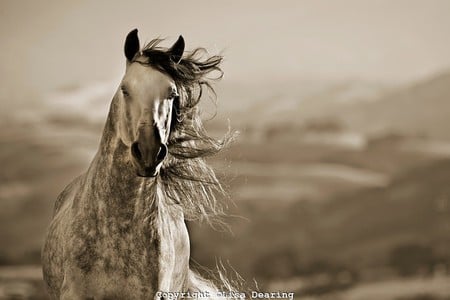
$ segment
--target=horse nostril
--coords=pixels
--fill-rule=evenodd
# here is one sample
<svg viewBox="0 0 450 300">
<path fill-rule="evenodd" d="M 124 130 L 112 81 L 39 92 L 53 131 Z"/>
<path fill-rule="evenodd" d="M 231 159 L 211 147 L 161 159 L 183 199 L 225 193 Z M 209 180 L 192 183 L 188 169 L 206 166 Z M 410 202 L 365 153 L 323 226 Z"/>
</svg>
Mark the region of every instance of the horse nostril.
<svg viewBox="0 0 450 300">
<path fill-rule="evenodd" d="M 131 151 L 133 156 L 138 160 L 141 160 L 142 158 L 142 154 L 140 150 L 139 151 L 139 146 L 137 142 L 134 142 L 131 147 Z"/>
<path fill-rule="evenodd" d="M 165 156 L 166 158 L 167 152 L 168 150 L 166 145 L 164 144 L 162 144 L 157 155 L 157 160 L 160 161 L 164 160 Z"/>
</svg>

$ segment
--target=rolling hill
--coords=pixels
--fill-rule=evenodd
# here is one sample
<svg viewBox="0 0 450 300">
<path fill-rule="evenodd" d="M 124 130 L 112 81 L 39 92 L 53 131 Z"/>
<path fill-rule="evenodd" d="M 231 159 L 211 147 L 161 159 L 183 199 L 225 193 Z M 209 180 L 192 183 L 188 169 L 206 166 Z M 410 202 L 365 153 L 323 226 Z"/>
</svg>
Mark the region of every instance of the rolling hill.
<svg viewBox="0 0 450 300">
<path fill-rule="evenodd" d="M 322 121 L 333 121 L 341 125 L 347 130 L 368 135 L 378 135 L 393 132 L 411 136 L 425 136 L 436 139 L 450 139 L 450 133 L 447 129 L 450 124 L 450 71 L 404 86 L 385 86 L 378 84 L 359 82 L 346 82 L 329 86 L 306 94 L 287 93 L 284 91 L 271 97 L 261 98 L 257 104 L 235 115 L 233 120 L 244 126 L 265 129 L 282 124 L 287 126 L 296 127 L 313 122 Z"/>
</svg>

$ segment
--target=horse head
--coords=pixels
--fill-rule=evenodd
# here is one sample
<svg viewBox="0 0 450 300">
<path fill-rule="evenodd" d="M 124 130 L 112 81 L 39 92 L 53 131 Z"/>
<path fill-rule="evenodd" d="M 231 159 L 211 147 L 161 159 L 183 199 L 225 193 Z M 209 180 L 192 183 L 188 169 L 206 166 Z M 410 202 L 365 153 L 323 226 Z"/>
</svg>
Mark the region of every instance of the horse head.
<svg viewBox="0 0 450 300">
<path fill-rule="evenodd" d="M 169 138 L 171 127 L 174 103 L 179 101 L 179 94 L 177 85 L 170 75 L 152 66 L 147 57 L 140 52 L 140 45 L 136 29 L 128 34 L 125 42 L 124 49 L 126 60 L 126 71 L 116 95 L 119 99 L 119 134 L 122 141 L 130 150 L 130 155 L 132 163 L 136 169 L 136 175 L 144 177 L 153 177 L 157 175 L 162 164 L 168 153 L 167 145 Z M 181 35 L 168 52 L 168 56 L 173 64 L 180 63 L 184 50 L 184 41 Z"/>
</svg>

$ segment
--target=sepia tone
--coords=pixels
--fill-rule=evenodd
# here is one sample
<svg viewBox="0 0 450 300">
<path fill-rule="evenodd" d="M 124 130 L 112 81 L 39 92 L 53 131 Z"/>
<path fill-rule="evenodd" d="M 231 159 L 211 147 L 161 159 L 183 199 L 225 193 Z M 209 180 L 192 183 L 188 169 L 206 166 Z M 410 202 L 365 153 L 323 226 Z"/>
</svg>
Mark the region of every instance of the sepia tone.
<svg viewBox="0 0 450 300">
<path fill-rule="evenodd" d="M 0 299 L 50 299 L 50 294 L 43 279 L 41 253 L 52 218 L 56 198 L 73 180 L 86 171 L 103 144 L 101 140 L 112 102 L 126 72 L 125 36 L 138 27 L 142 47 L 156 39 L 167 49 L 185 39 L 184 57 L 199 47 L 206 48 L 205 57 L 224 57 L 220 62 L 223 78 L 210 81 L 215 92 L 205 89 L 199 105 L 199 113 L 208 135 L 218 140 L 231 139 L 223 150 L 206 158 L 222 185 L 204 189 L 200 184 L 180 198 L 189 233 L 192 282 L 213 283 L 228 298 L 246 297 L 255 299 L 278 298 L 352 300 L 389 300 L 450 299 L 450 32 L 450 1 L 231 1 L 188 1 L 168 3 L 161 1 L 112 2 L 108 1 L 7 1 L 0 2 L 1 65 L 0 110 L 2 127 L 0 131 Z M 199 200 L 216 199 L 223 209 L 214 220 L 195 213 L 197 206 L 207 210 L 210 204 Z M 192 168 L 191 179 L 216 178 L 202 166 Z M 119 298 L 132 299 L 133 286 L 118 280 L 123 286 Z M 138 270 L 140 259 L 136 251 L 126 260 Z M 117 190 L 126 191 L 135 179 L 117 184 Z M 107 180 L 109 173 L 102 169 L 95 177 Z M 177 241 L 185 242 L 186 233 L 180 229 Z M 179 217 L 172 228 L 185 228 Z M 150 282 L 156 274 L 140 274 Z M 185 255 L 175 266 L 187 265 Z M 90 224 L 88 216 L 77 224 Z M 86 261 L 94 258 L 85 250 Z M 108 264 L 115 266 L 121 265 L 113 259 Z M 182 182 L 173 176 L 171 184 Z M 140 203 L 143 212 L 150 206 Z M 160 295 L 167 299 L 174 295 Z M 131 172 L 126 168 L 119 173 Z"/>
</svg>

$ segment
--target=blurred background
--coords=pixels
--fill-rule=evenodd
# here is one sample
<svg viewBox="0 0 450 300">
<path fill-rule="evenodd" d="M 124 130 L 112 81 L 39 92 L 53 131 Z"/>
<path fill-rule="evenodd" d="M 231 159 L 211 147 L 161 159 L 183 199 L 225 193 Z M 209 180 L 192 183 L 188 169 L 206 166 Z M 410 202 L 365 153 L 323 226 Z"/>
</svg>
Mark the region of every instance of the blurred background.
<svg viewBox="0 0 450 300">
<path fill-rule="evenodd" d="M 241 132 L 238 140 L 220 156 L 211 159 L 230 195 L 228 222 L 232 232 L 218 232 L 205 225 L 192 225 L 193 259 L 202 265 L 212 269 L 219 259 L 236 270 L 252 286 L 255 279 L 262 291 L 292 291 L 300 299 L 426 300 L 450 298 L 450 2 L 430 0 L 366 1 L 353 0 L 331 1 L 182 1 L 172 3 L 153 1 L 19 1 L 1 0 L 0 5 L 1 68 L 0 99 L 0 299 L 45 299 L 40 268 L 40 249 L 56 197 L 71 180 L 87 168 L 96 151 L 112 97 L 124 71 L 123 43 L 127 32 L 138 27 L 142 44 L 156 37 L 168 38 L 167 47 L 182 33 L 189 49 L 203 45 L 213 54 L 223 53 L 225 78 L 216 85 L 218 103 L 205 100 L 202 109 L 208 130 L 217 138 L 230 127 Z"/>
</svg>

